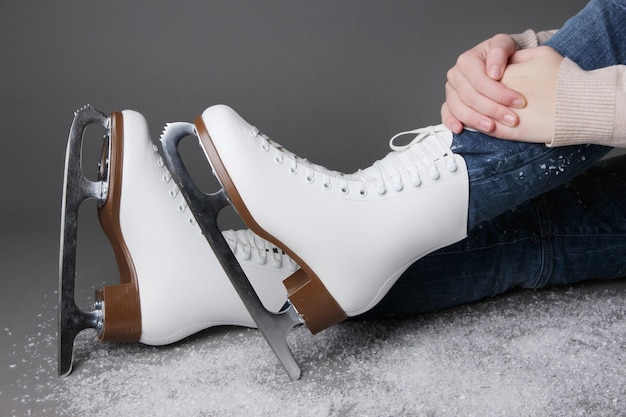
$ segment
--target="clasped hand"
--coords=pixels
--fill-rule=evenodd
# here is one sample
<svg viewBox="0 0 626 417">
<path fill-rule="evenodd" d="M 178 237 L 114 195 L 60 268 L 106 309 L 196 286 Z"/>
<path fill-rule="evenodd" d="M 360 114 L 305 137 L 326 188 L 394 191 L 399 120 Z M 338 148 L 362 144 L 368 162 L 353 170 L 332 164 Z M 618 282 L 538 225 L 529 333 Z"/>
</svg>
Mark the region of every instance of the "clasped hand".
<svg viewBox="0 0 626 417">
<path fill-rule="evenodd" d="M 513 140 L 543 143 L 549 143 L 553 135 L 555 115 L 555 103 L 559 68 L 564 58 L 551 48 L 546 46 L 519 50 L 513 38 L 508 35 L 496 35 L 461 55 L 458 59 L 455 66 L 448 71 L 446 87 L 446 100 L 441 109 L 442 122 L 457 134 L 466 126 L 499 138 Z"/>
</svg>

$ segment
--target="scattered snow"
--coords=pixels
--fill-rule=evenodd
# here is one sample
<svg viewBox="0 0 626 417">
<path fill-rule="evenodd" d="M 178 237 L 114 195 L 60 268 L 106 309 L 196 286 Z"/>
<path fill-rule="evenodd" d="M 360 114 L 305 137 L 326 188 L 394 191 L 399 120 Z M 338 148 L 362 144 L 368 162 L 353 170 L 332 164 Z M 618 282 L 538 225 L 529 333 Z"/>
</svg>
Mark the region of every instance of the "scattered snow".
<svg viewBox="0 0 626 417">
<path fill-rule="evenodd" d="M 291 382 L 258 331 L 237 328 L 211 329 L 173 346 L 156 348 L 141 345 L 101 344 L 91 330 L 81 333 L 75 343 L 75 372 L 67 378 L 55 377 L 56 356 L 40 356 L 56 344 L 54 319 L 47 320 L 41 331 L 25 339 L 24 348 L 40 366 L 35 375 L 23 375 L 15 383 L 23 388 L 23 395 L 13 398 L 13 403 L 21 403 L 28 412 L 46 407 L 46 415 L 151 416 L 157 415 L 178 416 L 395 416 L 399 415 L 450 416 L 619 415 L 626 407 L 626 325 L 624 296 L 615 290 L 601 289 L 593 292 L 575 288 L 535 292 L 527 291 L 440 313 L 403 320 L 343 323 L 314 336 L 302 327 L 290 331 L 289 343 L 303 371 L 302 380 Z M 12 371 L 27 365 L 18 363 Z"/>
</svg>

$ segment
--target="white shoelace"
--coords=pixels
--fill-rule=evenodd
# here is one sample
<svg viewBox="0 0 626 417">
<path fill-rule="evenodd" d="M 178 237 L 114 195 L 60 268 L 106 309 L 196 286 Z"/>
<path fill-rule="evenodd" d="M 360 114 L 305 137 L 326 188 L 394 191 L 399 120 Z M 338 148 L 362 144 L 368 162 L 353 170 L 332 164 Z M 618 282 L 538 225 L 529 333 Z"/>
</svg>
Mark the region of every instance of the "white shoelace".
<svg viewBox="0 0 626 417">
<path fill-rule="evenodd" d="M 224 237 L 233 252 L 241 258 L 247 260 L 254 258 L 258 264 L 263 265 L 267 263 L 268 259 L 271 259 L 273 267 L 278 268 L 282 266 L 285 259 L 290 269 L 295 270 L 299 266 L 279 248 L 271 243 L 261 238 L 248 229 L 236 230 L 228 230 L 223 232 Z"/>
<path fill-rule="evenodd" d="M 360 170 L 353 174 L 345 174 L 327 169 L 295 155 L 267 137 L 256 128 L 252 128 L 250 134 L 260 138 L 260 148 L 266 152 L 274 151 L 274 162 L 278 164 L 288 164 L 290 173 L 296 175 L 303 169 L 306 173 L 305 180 L 309 183 L 314 183 L 320 178 L 322 187 L 328 191 L 337 185 L 343 194 L 349 194 L 353 186 L 360 195 L 365 197 L 368 193 L 368 184 L 373 184 L 375 191 L 381 195 L 386 193 L 388 183 L 397 191 L 401 191 L 404 187 L 404 179 L 408 177 L 411 184 L 415 187 L 419 187 L 423 183 L 419 173 L 425 169 L 433 180 L 439 179 L 440 173 L 435 162 L 443 159 L 449 172 L 455 172 L 457 167 L 453 154 L 440 135 L 451 133 L 444 125 L 437 125 L 398 133 L 390 139 L 389 145 L 392 150 L 389 154 L 366 169 Z M 396 139 L 406 135 L 414 135 L 413 139 L 405 145 L 396 144 Z"/>
</svg>

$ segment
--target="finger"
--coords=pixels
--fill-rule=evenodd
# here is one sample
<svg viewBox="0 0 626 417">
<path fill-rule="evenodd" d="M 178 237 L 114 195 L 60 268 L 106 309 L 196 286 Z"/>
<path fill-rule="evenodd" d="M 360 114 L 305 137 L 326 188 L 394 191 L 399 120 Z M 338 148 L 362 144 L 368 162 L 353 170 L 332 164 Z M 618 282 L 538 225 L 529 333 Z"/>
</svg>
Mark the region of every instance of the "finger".
<svg viewBox="0 0 626 417">
<path fill-rule="evenodd" d="M 510 89 L 500 82 L 493 79 L 488 76 L 484 69 L 484 63 L 480 63 L 479 59 L 471 54 L 465 54 L 457 60 L 457 65 L 449 70 L 447 76 L 448 81 L 458 92 L 462 100 L 469 104 L 472 95 L 481 95 L 500 105 L 513 108 L 523 108 L 526 104 L 525 98 L 520 94 L 514 90 Z"/>
<path fill-rule="evenodd" d="M 447 103 L 444 103 L 441 108 L 441 119 L 443 124 L 449 129 L 453 132 L 457 134 L 461 132 L 464 127 L 462 123 L 451 114 L 447 107 Z"/>
<path fill-rule="evenodd" d="M 448 84 L 446 84 L 446 111 L 450 113 L 450 117 L 454 118 L 464 125 L 471 128 L 487 133 L 491 132 L 495 127 L 495 122 L 490 118 L 478 112 L 471 106 L 469 106 L 464 102 L 460 98 L 456 91 Z"/>
<path fill-rule="evenodd" d="M 485 56 L 486 70 L 487 74 L 494 80 L 500 80 L 508 63 L 509 59 L 517 50 L 517 44 L 510 35 L 499 34 L 489 40 L 489 45 Z"/>
<path fill-rule="evenodd" d="M 483 131 L 491 131 L 493 128 L 493 122 L 497 121 L 512 127 L 519 123 L 519 118 L 517 114 L 508 107 L 500 104 L 474 90 L 468 82 L 461 82 L 457 89 L 450 82 L 446 84 L 446 101 L 452 115 L 466 125 L 470 125 L 474 128 Z"/>
</svg>

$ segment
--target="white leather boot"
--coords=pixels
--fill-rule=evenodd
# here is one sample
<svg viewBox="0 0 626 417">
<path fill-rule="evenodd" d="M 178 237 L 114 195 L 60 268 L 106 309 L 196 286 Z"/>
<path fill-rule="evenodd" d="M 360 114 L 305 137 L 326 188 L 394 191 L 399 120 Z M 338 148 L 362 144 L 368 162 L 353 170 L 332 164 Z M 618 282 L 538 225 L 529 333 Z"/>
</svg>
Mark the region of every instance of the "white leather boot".
<svg viewBox="0 0 626 417">
<path fill-rule="evenodd" d="M 145 119 L 139 113 L 128 110 L 111 115 L 109 150 L 105 149 L 99 177 L 108 185 L 108 196 L 98 211 L 101 224 L 114 250 L 120 273 L 120 284 L 106 287 L 96 293 L 103 316 L 103 324 L 100 336 L 102 340 L 140 342 L 152 345 L 169 344 L 211 326 L 232 325 L 255 327 L 254 323 L 201 232 L 150 137 Z M 286 292 L 281 282 L 299 267 L 280 250 L 248 231 L 228 231 L 223 234 L 264 305 L 269 311 L 278 312 L 286 301 Z"/>
<path fill-rule="evenodd" d="M 406 268 L 418 259 L 435 250 L 463 239 L 467 234 L 468 196 L 468 178 L 465 160 L 450 150 L 453 133 L 440 126 L 401 133 L 415 137 L 407 146 L 395 146 L 397 135 L 390 141 L 393 151 L 370 167 L 349 175 L 329 170 L 298 157 L 271 140 L 245 121 L 229 107 L 220 105 L 208 108 L 195 122 L 200 142 L 215 173 L 241 217 L 254 232 L 280 247 L 300 265 L 301 269 L 285 281 L 289 297 L 310 330 L 315 333 L 349 316 L 361 314 L 372 308 L 387 292 Z"/>
</svg>

